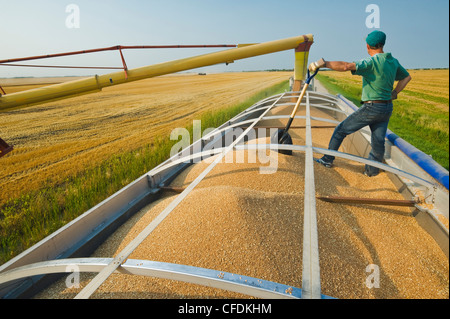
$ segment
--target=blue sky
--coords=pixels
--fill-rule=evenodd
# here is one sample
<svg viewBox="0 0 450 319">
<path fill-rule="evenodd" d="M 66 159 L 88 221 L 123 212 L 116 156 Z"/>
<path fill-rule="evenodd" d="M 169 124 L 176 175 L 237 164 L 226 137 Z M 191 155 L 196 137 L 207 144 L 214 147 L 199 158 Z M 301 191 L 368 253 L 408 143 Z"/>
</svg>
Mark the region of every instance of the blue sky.
<svg viewBox="0 0 450 319">
<path fill-rule="evenodd" d="M 38 55 L 119 45 L 186 44 L 230 44 L 263 42 L 310 33 L 314 35 L 315 41 L 310 52 L 310 61 L 320 59 L 354 61 L 367 56 L 364 39 L 371 30 L 366 25 L 366 7 L 370 4 L 376 4 L 380 10 L 380 29 L 388 35 L 385 50 L 397 57 L 406 68 L 449 67 L 449 0 L 368 0 L 308 0 L 221 0 L 140 0 L 0 0 L 0 26 L 1 34 L 0 59 Z M 294 58 L 293 52 L 289 51 L 238 61 L 233 64 L 213 66 L 201 70 L 208 72 L 255 70 L 278 68 L 293 68 Z M 134 50 L 124 51 L 129 68 L 137 67 L 210 52 L 216 49 Z M 91 54 L 76 57 L 24 62 L 45 64 L 70 65 L 120 66 L 121 62 L 117 52 Z M 113 71 L 66 70 L 10 67 L 1 66 L 0 77 L 104 74 Z M 66 6 L 73 3 L 80 8 L 80 27 L 71 29 L 66 26 L 67 13 Z"/>
</svg>

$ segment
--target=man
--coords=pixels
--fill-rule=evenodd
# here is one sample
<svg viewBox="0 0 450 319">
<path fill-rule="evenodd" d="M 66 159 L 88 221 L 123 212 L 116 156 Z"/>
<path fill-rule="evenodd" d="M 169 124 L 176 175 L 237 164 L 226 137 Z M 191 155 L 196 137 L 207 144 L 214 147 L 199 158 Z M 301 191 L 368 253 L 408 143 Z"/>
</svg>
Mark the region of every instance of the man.
<svg viewBox="0 0 450 319">
<path fill-rule="evenodd" d="M 389 121 L 393 108 L 392 100 L 396 99 L 398 94 L 404 89 L 411 79 L 410 75 L 390 53 L 384 53 L 383 49 L 386 41 L 386 34 L 377 30 L 370 33 L 366 38 L 367 46 L 367 51 L 370 57 L 353 63 L 338 61 L 326 61 L 322 59 L 316 62 L 310 63 L 309 70 L 314 73 L 318 68 L 326 67 L 336 71 L 351 71 L 352 74 L 363 76 L 361 104 L 364 104 L 356 111 L 349 116 L 337 126 L 329 142 L 329 149 L 337 151 L 346 136 L 355 132 L 368 125 L 372 131 L 371 142 L 372 149 L 368 158 L 382 163 L 385 150 L 385 137 Z M 335 156 L 326 155 L 315 161 L 327 167 L 332 167 Z M 372 166 L 366 165 L 364 173 L 367 177 L 379 175 L 379 169 Z M 393 87 L 395 81 L 399 81 L 394 90 Z"/>
</svg>

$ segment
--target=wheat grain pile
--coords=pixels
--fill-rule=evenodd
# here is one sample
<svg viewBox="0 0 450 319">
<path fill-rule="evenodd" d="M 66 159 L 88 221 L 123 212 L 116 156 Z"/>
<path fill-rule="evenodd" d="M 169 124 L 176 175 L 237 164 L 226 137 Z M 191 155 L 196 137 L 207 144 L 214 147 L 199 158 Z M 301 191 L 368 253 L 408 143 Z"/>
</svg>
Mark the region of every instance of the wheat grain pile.
<svg viewBox="0 0 450 319">
<path fill-rule="evenodd" d="M 277 158 L 278 170 L 272 174 L 260 174 L 260 167 L 267 165 L 260 163 L 219 163 L 189 195 L 153 232 L 132 254 L 130 258 L 168 262 L 196 266 L 269 280 L 301 288 L 304 174 L 304 154 L 296 152 L 291 156 L 271 152 L 266 154 L 272 159 Z M 322 294 L 339 298 L 449 298 L 448 260 L 434 241 L 418 224 L 407 207 L 378 207 L 367 205 L 347 205 L 318 201 L 317 208 Z M 92 297 L 97 298 L 247 298 L 239 294 L 180 282 L 113 273 Z M 335 169 L 315 166 L 316 195 L 335 195 L 359 197 L 402 199 L 385 173 L 369 179 L 362 174 L 363 165 L 337 159 Z M 160 199 L 141 210 L 115 233 L 93 254 L 97 257 L 110 257 L 118 253 L 178 195 L 168 192 Z M 95 274 L 85 274 L 80 289 L 68 289 L 62 280 L 37 298 L 72 298 Z M 189 167 L 173 181 L 172 186 L 184 187 L 194 180 L 209 164 L 205 160 Z M 378 265 L 380 272 L 380 288 L 367 288 L 366 280 L 370 273 L 365 270 L 370 265 Z M 325 147 L 333 129 L 313 129 L 313 138 L 318 146 Z M 304 129 L 294 129 L 290 131 L 295 144 L 303 144 Z M 236 158 L 243 154 L 248 160 L 248 151 L 234 151 Z M 278 108 L 274 114 L 290 113 Z M 279 125 L 278 120 L 263 124 Z M 313 116 L 325 115 L 315 110 Z M 266 143 L 268 139 L 262 139 L 257 142 Z"/>
</svg>

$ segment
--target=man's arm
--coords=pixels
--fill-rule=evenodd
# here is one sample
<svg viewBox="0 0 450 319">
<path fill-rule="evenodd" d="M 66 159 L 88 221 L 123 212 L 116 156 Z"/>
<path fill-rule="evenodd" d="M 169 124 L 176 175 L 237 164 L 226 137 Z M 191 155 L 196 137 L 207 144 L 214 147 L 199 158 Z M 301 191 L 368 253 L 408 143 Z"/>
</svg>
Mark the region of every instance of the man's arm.
<svg viewBox="0 0 450 319">
<path fill-rule="evenodd" d="M 407 77 L 399 81 L 398 81 L 397 85 L 394 90 L 398 93 L 397 94 L 401 92 L 407 85 L 411 80 L 412 79 L 410 75 L 407 76 Z"/>
<path fill-rule="evenodd" d="M 345 62 L 341 61 L 325 61 L 323 58 L 313 63 L 312 62 L 309 66 L 309 70 L 314 73 L 317 69 L 325 67 L 337 71 L 351 71 L 356 70 L 356 64 L 354 63 Z"/>
<path fill-rule="evenodd" d="M 399 81 L 398 81 L 397 85 L 394 90 L 393 90 L 391 95 L 393 100 L 397 99 L 397 95 L 404 89 L 411 80 L 413 78 L 409 75 L 403 79 Z"/>
<path fill-rule="evenodd" d="M 345 71 L 352 71 L 356 70 L 356 64 L 342 61 L 326 61 L 325 63 L 325 67 L 332 69 L 332 70 L 344 72 Z"/>
</svg>

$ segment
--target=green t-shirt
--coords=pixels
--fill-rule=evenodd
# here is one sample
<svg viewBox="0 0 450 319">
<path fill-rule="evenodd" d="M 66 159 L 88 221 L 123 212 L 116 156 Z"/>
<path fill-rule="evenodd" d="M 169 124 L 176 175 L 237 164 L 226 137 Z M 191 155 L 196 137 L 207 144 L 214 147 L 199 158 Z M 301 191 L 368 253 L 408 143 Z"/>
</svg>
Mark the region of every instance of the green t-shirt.
<svg viewBox="0 0 450 319">
<path fill-rule="evenodd" d="M 356 70 L 351 73 L 355 75 L 363 76 L 362 93 L 361 101 L 377 100 L 390 100 L 394 82 L 406 78 L 409 74 L 400 64 L 397 59 L 392 57 L 391 53 L 379 53 L 368 58 L 355 62 L 356 66 Z"/>
</svg>

